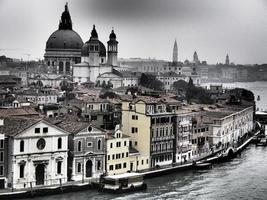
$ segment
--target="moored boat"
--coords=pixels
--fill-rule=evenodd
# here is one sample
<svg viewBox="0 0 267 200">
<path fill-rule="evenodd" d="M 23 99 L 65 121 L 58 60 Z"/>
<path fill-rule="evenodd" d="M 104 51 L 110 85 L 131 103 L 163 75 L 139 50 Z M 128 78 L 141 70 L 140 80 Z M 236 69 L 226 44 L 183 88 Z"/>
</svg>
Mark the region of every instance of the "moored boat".
<svg viewBox="0 0 267 200">
<path fill-rule="evenodd" d="M 194 165 L 194 168 L 198 170 L 202 170 L 211 169 L 212 168 L 212 164 L 210 163 L 198 163 Z"/>
<path fill-rule="evenodd" d="M 261 138 L 260 141 L 255 145 L 260 146 L 267 146 L 267 138 L 265 137 L 266 138 Z"/>
<path fill-rule="evenodd" d="M 112 175 L 104 177 L 102 183 L 100 187 L 100 191 L 114 193 L 123 193 L 141 190 L 145 190 L 147 187 L 146 183 L 144 182 L 143 175 L 142 175 L 138 173 L 123 173 L 125 174 Z"/>
</svg>

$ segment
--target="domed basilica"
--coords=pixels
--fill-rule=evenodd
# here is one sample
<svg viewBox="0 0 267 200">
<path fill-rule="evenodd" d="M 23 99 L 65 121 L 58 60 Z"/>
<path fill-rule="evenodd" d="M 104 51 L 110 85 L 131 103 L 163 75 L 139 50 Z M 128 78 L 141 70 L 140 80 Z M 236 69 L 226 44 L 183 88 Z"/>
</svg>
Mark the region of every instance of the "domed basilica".
<svg viewBox="0 0 267 200">
<path fill-rule="evenodd" d="M 66 76 L 72 76 L 73 82 L 81 83 L 89 81 L 95 82 L 98 76 L 104 73 L 112 73 L 113 67 L 117 65 L 117 57 L 118 43 L 116 39 L 116 35 L 113 30 L 112 30 L 107 43 L 108 50 L 107 52 L 105 46 L 98 38 L 98 34 L 94 25 L 92 30 L 90 39 L 84 43 L 78 33 L 72 29 L 72 22 L 68 7 L 66 3 L 64 12 L 62 13 L 60 22 L 57 30 L 51 34 L 46 43 L 46 47 L 44 56 L 47 67 L 50 74 L 54 74 Z"/>
</svg>

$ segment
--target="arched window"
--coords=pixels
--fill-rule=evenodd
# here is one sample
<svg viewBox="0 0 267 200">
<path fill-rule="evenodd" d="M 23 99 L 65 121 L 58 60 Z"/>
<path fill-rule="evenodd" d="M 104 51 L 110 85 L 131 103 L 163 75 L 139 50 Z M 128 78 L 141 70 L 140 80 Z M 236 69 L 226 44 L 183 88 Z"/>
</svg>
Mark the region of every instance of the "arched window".
<svg viewBox="0 0 267 200">
<path fill-rule="evenodd" d="M 101 150 L 101 140 L 98 140 L 98 145 L 97 146 L 98 148 L 96 149 Z"/>
<path fill-rule="evenodd" d="M 70 73 L 70 62 L 66 62 L 66 73 Z"/>
<path fill-rule="evenodd" d="M 61 149 L 62 147 L 62 138 L 58 138 L 58 149 Z"/>
<path fill-rule="evenodd" d="M 57 174 L 61 174 L 62 165 L 62 161 L 58 161 L 57 164 Z"/>
<path fill-rule="evenodd" d="M 24 141 L 22 139 L 20 142 L 20 152 L 24 152 Z"/>
<path fill-rule="evenodd" d="M 22 164 L 20 166 L 20 178 L 24 178 L 24 166 L 26 165 Z"/>
<path fill-rule="evenodd" d="M 80 173 L 81 171 L 81 163 L 78 163 L 77 166 L 77 172 Z"/>
<path fill-rule="evenodd" d="M 100 170 L 101 168 L 101 161 L 97 161 L 97 170 Z"/>
<path fill-rule="evenodd" d="M 63 69 L 64 71 L 63 66 L 63 62 L 61 62 L 63 61 L 59 62 L 59 73 L 63 73 Z"/>
<path fill-rule="evenodd" d="M 78 152 L 81 152 L 82 145 L 81 141 L 78 141 L 78 149 L 77 147 Z"/>
</svg>

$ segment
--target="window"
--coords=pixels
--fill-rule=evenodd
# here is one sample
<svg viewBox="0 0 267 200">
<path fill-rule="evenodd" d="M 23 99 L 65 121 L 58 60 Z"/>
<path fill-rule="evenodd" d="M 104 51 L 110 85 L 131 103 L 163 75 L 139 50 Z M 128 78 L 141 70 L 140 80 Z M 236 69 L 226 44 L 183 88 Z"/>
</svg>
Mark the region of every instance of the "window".
<svg viewBox="0 0 267 200">
<path fill-rule="evenodd" d="M 81 173 L 81 163 L 78 163 L 77 166 L 77 172 L 80 173 Z"/>
<path fill-rule="evenodd" d="M 141 162 L 142 166 L 144 163 L 143 159 Z"/>
<path fill-rule="evenodd" d="M 113 143 L 110 143 L 110 148 L 113 148 Z"/>
<path fill-rule="evenodd" d="M 40 133 L 40 128 L 35 128 L 35 133 Z"/>
<path fill-rule="evenodd" d="M 135 145 L 136 147 L 138 143 L 136 142 L 138 141 L 135 141 Z"/>
<path fill-rule="evenodd" d="M 43 133 L 48 133 L 48 127 L 44 127 L 43 129 Z"/>
<path fill-rule="evenodd" d="M 138 120 L 138 116 L 136 115 L 132 115 L 132 120 Z"/>
<path fill-rule="evenodd" d="M 121 147 L 121 142 L 117 142 L 116 145 L 116 147 Z"/>
<path fill-rule="evenodd" d="M 124 153 L 122 153 L 122 158 L 124 158 Z"/>
<path fill-rule="evenodd" d="M 87 147 L 92 147 L 92 142 L 88 142 L 87 145 Z"/>
<path fill-rule="evenodd" d="M 127 167 L 127 163 L 123 163 L 123 168 L 126 168 Z"/>
<path fill-rule="evenodd" d="M 98 142 L 97 149 L 100 150 L 101 150 L 101 140 L 98 140 Z"/>
<path fill-rule="evenodd" d="M 115 169 L 121 169 L 121 164 L 116 164 L 115 167 Z"/>
<path fill-rule="evenodd" d="M 20 142 L 20 152 L 24 152 L 24 141 L 22 139 Z"/>
<path fill-rule="evenodd" d="M 112 157 L 113 161 L 115 158 L 115 154 L 113 154 Z"/>
<path fill-rule="evenodd" d="M 24 178 L 24 165 L 22 163 L 20 166 L 20 178 Z"/>
<path fill-rule="evenodd" d="M 113 165 L 110 165 L 109 168 L 109 170 L 113 170 Z"/>
<path fill-rule="evenodd" d="M 77 150 L 79 152 L 81 152 L 82 146 L 82 142 L 80 141 L 78 141 L 78 145 Z"/>
<path fill-rule="evenodd" d="M 110 155 L 108 155 L 108 160 L 110 160 Z"/>
<path fill-rule="evenodd" d="M 57 174 L 61 174 L 62 162 L 63 161 L 58 161 L 57 164 Z"/>
<path fill-rule="evenodd" d="M 127 141 L 124 141 L 124 146 L 127 146 Z"/>
<path fill-rule="evenodd" d="M 61 149 L 62 147 L 62 138 L 58 138 L 58 149 Z"/>
<path fill-rule="evenodd" d="M 126 157 L 128 157 L 128 152 L 126 152 Z"/>
<path fill-rule="evenodd" d="M 4 140 L 0 140 L 0 149 L 3 149 L 4 147 Z"/>
<path fill-rule="evenodd" d="M 136 127 L 132 127 L 132 133 L 137 133 L 138 132 L 138 128 Z"/>
<path fill-rule="evenodd" d="M 0 162 L 3 162 L 4 160 L 4 152 L 0 152 Z"/>
<path fill-rule="evenodd" d="M 97 161 L 97 170 L 101 170 L 101 161 Z"/>
<path fill-rule="evenodd" d="M 0 176 L 3 176 L 4 174 L 4 166 L 2 165 L 0 165 Z"/>
</svg>

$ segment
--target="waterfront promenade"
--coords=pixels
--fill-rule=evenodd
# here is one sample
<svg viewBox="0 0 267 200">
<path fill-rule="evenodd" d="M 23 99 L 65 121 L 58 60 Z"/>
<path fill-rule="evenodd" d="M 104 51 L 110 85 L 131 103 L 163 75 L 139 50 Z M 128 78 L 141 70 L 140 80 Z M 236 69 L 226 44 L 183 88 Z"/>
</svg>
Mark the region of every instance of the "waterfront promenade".
<svg viewBox="0 0 267 200">
<path fill-rule="evenodd" d="M 21 189 L 11 190 L 13 189 L 8 189 L 0 190 L 0 199 L 4 199 L 28 197 L 40 196 L 56 194 L 65 193 L 84 190 L 94 189 L 98 189 L 98 185 L 99 179 L 91 179 L 85 182 L 77 181 L 76 182 L 72 181 L 61 185 L 43 186 L 31 188 L 27 190 Z M 228 149 L 224 148 L 225 149 L 218 149 L 215 151 L 211 152 L 205 156 L 203 156 L 196 160 L 190 160 L 184 163 L 175 163 L 157 168 L 147 170 L 137 171 L 143 175 L 145 179 L 166 175 L 172 173 L 191 169 L 194 167 L 194 163 L 211 162 L 213 163 L 216 162 L 224 161 L 230 157 L 225 153 L 230 151 Z M 250 144 L 253 139 L 253 137 L 259 134 L 261 130 L 258 130 L 250 134 L 246 134 L 246 137 L 242 139 L 242 144 L 235 148 L 234 155 L 239 154 L 246 146 Z"/>
</svg>

